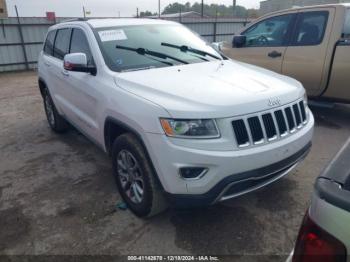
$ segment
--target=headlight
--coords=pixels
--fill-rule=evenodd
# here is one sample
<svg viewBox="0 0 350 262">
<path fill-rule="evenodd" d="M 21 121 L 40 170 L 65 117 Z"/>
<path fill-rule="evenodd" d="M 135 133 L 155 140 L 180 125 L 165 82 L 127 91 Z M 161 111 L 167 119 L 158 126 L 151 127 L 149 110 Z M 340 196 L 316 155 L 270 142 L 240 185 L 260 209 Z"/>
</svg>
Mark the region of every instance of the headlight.
<svg viewBox="0 0 350 262">
<path fill-rule="evenodd" d="M 220 136 L 215 120 L 210 119 L 194 120 L 172 119 L 160 119 L 161 124 L 167 136 L 175 137 L 192 138 L 216 138 Z"/>
</svg>

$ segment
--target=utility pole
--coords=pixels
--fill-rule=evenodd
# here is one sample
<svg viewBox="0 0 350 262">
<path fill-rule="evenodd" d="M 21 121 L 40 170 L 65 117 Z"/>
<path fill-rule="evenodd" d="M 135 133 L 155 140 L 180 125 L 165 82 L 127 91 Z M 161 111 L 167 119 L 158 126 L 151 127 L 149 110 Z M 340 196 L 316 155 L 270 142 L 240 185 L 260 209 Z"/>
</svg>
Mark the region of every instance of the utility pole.
<svg viewBox="0 0 350 262">
<path fill-rule="evenodd" d="M 201 16 L 203 19 L 204 15 L 204 0 L 202 0 L 201 3 Z"/>
<path fill-rule="evenodd" d="M 86 18 L 86 16 L 85 7 L 83 5 L 83 17 Z"/>
<path fill-rule="evenodd" d="M 236 2 L 236 0 L 233 0 L 233 18 L 235 16 Z"/>
<path fill-rule="evenodd" d="M 161 15 L 161 5 L 160 0 L 158 0 L 158 16 L 160 19 Z"/>
<path fill-rule="evenodd" d="M 27 56 L 24 40 L 22 28 L 21 24 L 17 7 L 17 5 L 14 5 L 17 19 L 19 33 L 21 44 L 24 59 L 24 63 L 27 70 L 29 69 L 28 57 Z"/>
<path fill-rule="evenodd" d="M 182 20 L 182 9 L 180 4 L 179 15 L 179 21 L 181 24 Z"/>
<path fill-rule="evenodd" d="M 138 12 L 136 12 L 137 16 L 136 14 L 137 18 L 139 18 L 139 9 L 138 7 L 136 11 Z"/>
</svg>

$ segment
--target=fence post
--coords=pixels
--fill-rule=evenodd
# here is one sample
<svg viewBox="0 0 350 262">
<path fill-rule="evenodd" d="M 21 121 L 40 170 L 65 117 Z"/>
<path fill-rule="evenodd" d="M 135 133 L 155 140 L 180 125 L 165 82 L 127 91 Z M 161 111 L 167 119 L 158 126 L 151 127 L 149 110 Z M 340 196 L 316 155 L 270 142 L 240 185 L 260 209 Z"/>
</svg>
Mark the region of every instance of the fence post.
<svg viewBox="0 0 350 262">
<path fill-rule="evenodd" d="M 1 20 L 2 30 L 2 32 L 5 39 L 6 37 L 6 32 L 4 23 L 4 19 L 0 19 Z"/>
<path fill-rule="evenodd" d="M 17 15 L 18 28 L 20 37 L 21 45 L 23 53 L 24 58 L 25 62 L 24 60 L 26 70 L 29 70 L 29 67 L 27 55 L 26 51 L 25 46 L 23 35 L 22 29 L 19 16 L 18 13 L 17 7 L 15 4 L 16 17 Z"/>
<path fill-rule="evenodd" d="M 215 19 L 213 26 L 214 24 L 214 30 L 213 35 L 214 33 L 213 42 L 215 42 L 217 41 L 217 22 L 218 14 L 216 10 L 216 14 Z"/>
<path fill-rule="evenodd" d="M 179 14 L 179 23 L 182 23 L 182 9 L 180 5 Z"/>
</svg>

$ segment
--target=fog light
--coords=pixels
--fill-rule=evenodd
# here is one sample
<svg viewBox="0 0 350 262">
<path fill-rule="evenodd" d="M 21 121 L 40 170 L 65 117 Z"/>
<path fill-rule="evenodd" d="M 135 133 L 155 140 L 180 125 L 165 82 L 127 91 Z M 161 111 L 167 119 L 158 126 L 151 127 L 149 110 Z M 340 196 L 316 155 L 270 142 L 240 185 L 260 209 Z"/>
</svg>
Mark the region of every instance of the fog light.
<svg viewBox="0 0 350 262">
<path fill-rule="evenodd" d="M 190 180 L 194 180 L 202 178 L 207 172 L 208 170 L 207 168 L 195 167 L 183 167 L 185 168 L 180 168 L 180 174 L 182 178 Z"/>
</svg>

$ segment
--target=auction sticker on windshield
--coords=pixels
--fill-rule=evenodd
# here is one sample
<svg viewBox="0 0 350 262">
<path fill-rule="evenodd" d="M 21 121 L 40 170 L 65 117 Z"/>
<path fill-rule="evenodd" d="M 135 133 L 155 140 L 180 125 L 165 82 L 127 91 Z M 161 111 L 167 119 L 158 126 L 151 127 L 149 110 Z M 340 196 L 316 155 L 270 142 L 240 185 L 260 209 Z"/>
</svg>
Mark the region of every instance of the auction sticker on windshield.
<svg viewBox="0 0 350 262">
<path fill-rule="evenodd" d="M 128 39 L 124 31 L 125 30 L 118 29 L 120 30 L 107 30 L 98 32 L 101 40 L 102 42 L 111 41 L 126 40 Z"/>
</svg>

